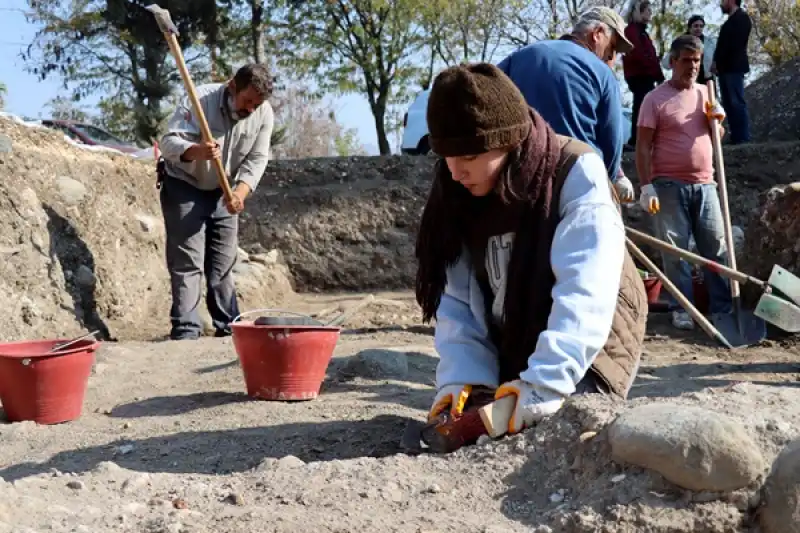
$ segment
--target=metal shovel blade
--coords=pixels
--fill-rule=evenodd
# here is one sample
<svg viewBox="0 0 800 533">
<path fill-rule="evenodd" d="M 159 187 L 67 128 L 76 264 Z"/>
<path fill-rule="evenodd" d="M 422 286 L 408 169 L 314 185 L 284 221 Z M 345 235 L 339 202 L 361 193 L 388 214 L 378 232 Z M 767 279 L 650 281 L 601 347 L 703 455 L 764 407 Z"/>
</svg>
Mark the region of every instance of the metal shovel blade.
<svg viewBox="0 0 800 533">
<path fill-rule="evenodd" d="M 800 307 L 796 304 L 800 303 L 800 279 L 781 266 L 775 265 L 767 282 L 768 290 L 761 297 L 756 307 L 755 314 L 774 325 L 783 330 L 792 333 L 800 332 Z"/>
<path fill-rule="evenodd" d="M 742 347 L 751 345 L 759 342 L 766 338 L 767 332 L 764 320 L 750 311 L 745 310 L 741 310 L 740 314 L 741 324 L 741 329 L 736 314 L 732 313 L 716 313 L 712 314 L 712 322 L 723 337 L 734 347 Z"/>
<path fill-rule="evenodd" d="M 795 304 L 800 304 L 800 279 L 787 270 L 780 266 L 774 265 L 770 276 L 767 283 L 773 292 L 777 292 L 777 295 L 783 296 Z"/>
<path fill-rule="evenodd" d="M 769 322 L 779 328 L 790 333 L 795 333 L 800 332 L 800 307 L 793 303 L 781 297 L 771 293 L 764 293 L 759 300 L 754 313 L 757 316 Z"/>
</svg>

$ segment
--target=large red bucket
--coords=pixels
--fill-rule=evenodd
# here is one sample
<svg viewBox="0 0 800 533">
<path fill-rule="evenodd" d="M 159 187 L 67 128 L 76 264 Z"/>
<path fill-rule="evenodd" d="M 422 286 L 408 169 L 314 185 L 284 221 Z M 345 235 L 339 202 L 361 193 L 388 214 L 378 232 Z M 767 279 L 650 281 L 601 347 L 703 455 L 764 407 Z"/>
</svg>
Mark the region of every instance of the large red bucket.
<svg viewBox="0 0 800 533">
<path fill-rule="evenodd" d="M 12 422 L 33 421 L 39 424 L 53 424 L 75 420 L 82 414 L 84 399 L 96 351 L 101 343 L 94 339 L 81 340 L 60 351 L 47 353 L 54 347 L 67 341 L 67 339 L 54 340 L 22 341 L 0 344 L 0 400 L 8 420 Z"/>
<path fill-rule="evenodd" d="M 260 324 L 258 318 L 254 321 L 234 321 L 231 325 L 233 343 L 243 371 L 247 393 L 252 398 L 266 400 L 291 401 L 311 400 L 317 398 L 340 334 L 340 327 L 324 326 L 308 317 L 306 321 L 298 321 L 293 324 L 291 318 L 283 324 Z M 274 323 L 280 320 L 271 319 Z"/>
</svg>

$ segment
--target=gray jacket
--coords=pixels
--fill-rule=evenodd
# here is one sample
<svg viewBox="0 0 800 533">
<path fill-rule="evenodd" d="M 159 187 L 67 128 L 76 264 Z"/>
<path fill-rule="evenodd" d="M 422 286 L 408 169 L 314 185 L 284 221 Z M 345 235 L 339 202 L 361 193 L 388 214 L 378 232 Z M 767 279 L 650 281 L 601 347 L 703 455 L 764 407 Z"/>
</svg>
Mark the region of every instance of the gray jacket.
<svg viewBox="0 0 800 533">
<path fill-rule="evenodd" d="M 230 116 L 228 105 L 228 93 L 226 84 L 217 83 L 197 86 L 197 93 L 212 134 L 221 149 L 223 164 L 230 182 L 245 182 L 254 191 L 266 169 L 270 152 L 270 143 L 274 122 L 272 106 L 266 101 L 249 116 L 237 121 Z M 203 190 L 213 190 L 219 188 L 218 178 L 213 161 L 201 161 L 182 162 L 179 157 L 193 144 L 203 140 L 189 97 L 185 96 L 169 121 L 168 131 L 161 140 L 160 149 L 166 162 L 166 171 L 169 176 L 183 180 Z"/>
</svg>

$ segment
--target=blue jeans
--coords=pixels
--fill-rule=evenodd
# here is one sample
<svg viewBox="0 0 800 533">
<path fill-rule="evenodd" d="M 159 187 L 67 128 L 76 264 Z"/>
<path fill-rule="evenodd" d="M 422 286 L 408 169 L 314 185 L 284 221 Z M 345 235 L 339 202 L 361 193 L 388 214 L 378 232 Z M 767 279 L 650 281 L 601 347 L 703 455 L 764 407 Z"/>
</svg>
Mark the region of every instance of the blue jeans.
<svg viewBox="0 0 800 533">
<path fill-rule="evenodd" d="M 730 139 L 732 144 L 736 144 L 750 142 L 750 129 L 748 109 L 744 94 L 744 73 L 727 73 L 718 75 L 721 102 L 727 116 L 727 120 L 730 131 Z"/>
<path fill-rule="evenodd" d="M 694 237 L 699 255 L 723 265 L 727 265 L 727 253 L 722 215 L 716 184 L 687 184 L 666 177 L 657 177 L 652 181 L 660 202 L 660 210 L 654 217 L 655 230 L 658 238 L 674 246 L 688 250 L 690 236 Z M 703 268 L 704 283 L 709 295 L 709 313 L 731 313 L 732 303 L 728 279 Z M 694 303 L 692 278 L 690 265 L 674 255 L 662 252 L 661 256 L 664 271 L 669 280 L 677 286 L 681 293 Z M 668 300 L 671 310 L 681 309 L 679 305 L 670 294 Z"/>
</svg>

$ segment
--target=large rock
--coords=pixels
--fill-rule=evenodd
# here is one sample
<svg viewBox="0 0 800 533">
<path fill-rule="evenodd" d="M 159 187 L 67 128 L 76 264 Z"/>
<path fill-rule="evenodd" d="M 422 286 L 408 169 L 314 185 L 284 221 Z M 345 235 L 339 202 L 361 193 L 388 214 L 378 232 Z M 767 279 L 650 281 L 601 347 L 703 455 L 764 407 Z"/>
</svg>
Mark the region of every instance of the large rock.
<svg viewBox="0 0 800 533">
<path fill-rule="evenodd" d="M 654 470 L 676 485 L 694 491 L 726 492 L 748 487 L 765 471 L 766 463 L 759 448 L 740 424 L 732 419 L 719 413 L 696 407 L 666 404 L 650 404 L 634 408 L 620 415 L 609 428 L 609 440 L 614 460 Z"/>
<path fill-rule="evenodd" d="M 342 376 L 359 377 L 374 379 L 403 379 L 407 376 L 409 368 L 407 353 L 401 349 L 395 348 L 364 349 L 346 361 L 341 370 Z"/>
<path fill-rule="evenodd" d="M 762 489 L 762 506 L 759 513 L 760 525 L 764 533 L 800 533 L 800 440 L 795 440 L 785 447 L 774 461 L 769 475 Z"/>
</svg>

